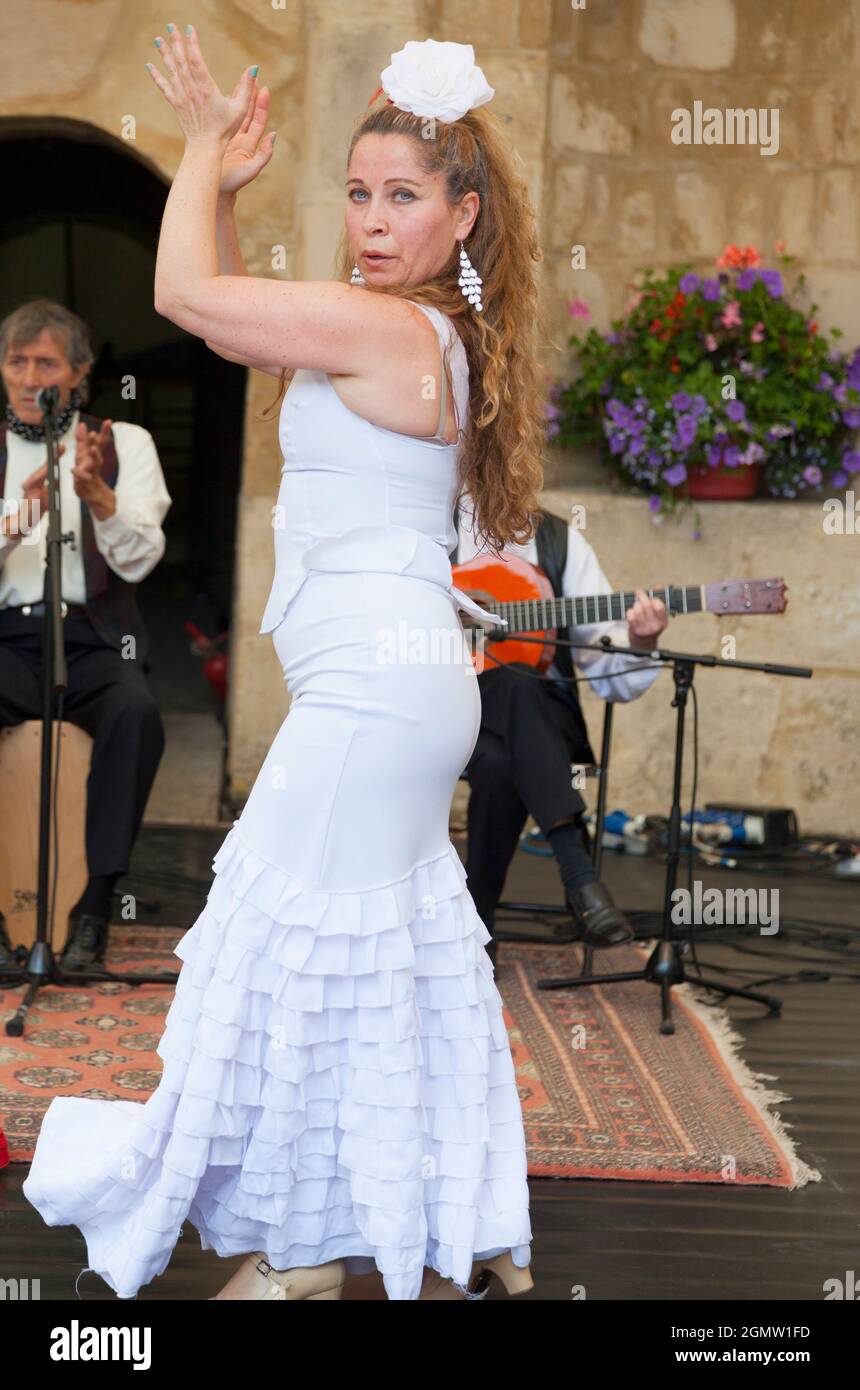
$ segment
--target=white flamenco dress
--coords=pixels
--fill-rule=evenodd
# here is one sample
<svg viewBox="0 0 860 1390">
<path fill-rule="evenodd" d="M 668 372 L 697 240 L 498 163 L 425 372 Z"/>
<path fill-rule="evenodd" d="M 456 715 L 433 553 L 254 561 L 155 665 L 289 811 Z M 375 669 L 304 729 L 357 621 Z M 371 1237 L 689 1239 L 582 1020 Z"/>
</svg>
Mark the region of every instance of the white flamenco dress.
<svg viewBox="0 0 860 1390">
<path fill-rule="evenodd" d="M 275 516 L 275 577 L 260 631 L 270 633 L 293 700 L 244 806 L 212 862 L 215 875 L 205 907 L 174 950 L 183 963 L 158 1049 L 164 1065 L 159 1085 L 145 1103 L 57 1096 L 46 1111 L 23 1192 L 49 1225 L 75 1224 L 86 1239 L 88 1265 L 125 1299 L 164 1271 L 186 1218 L 198 1229 L 202 1247 L 225 1257 L 260 1250 L 277 1270 L 345 1258 L 352 1274 L 381 1270 L 389 1299 L 417 1300 L 425 1265 L 465 1286 L 474 1258 L 510 1250 L 515 1265 L 529 1264 L 531 1238 L 522 1111 L 488 943 L 448 829 L 452 792 L 478 737 L 481 698 L 457 609 L 492 627 L 502 624 L 453 586 L 450 561 L 459 444 L 413 438 L 371 424 L 342 404 L 325 372 L 297 370 L 281 408 L 280 440 L 285 460 Z M 450 319 L 421 305 L 448 351 L 458 419 L 466 421 L 469 365 Z"/>
</svg>

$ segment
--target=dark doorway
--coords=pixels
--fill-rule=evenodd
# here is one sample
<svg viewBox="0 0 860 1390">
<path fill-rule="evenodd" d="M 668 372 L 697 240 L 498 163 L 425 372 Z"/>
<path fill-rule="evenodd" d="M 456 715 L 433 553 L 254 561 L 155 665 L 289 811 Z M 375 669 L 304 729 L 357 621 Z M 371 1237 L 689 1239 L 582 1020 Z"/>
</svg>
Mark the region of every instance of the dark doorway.
<svg viewBox="0 0 860 1390">
<path fill-rule="evenodd" d="M 153 288 L 157 243 L 168 184 L 132 141 L 121 140 L 83 121 L 52 118 L 0 118 L 0 154 L 5 188 L 15 190 L 0 218 L 0 318 L 31 298 L 51 297 L 74 311 L 89 325 L 95 355 L 88 411 L 96 416 L 139 423 L 153 435 L 173 503 L 163 522 L 167 543 L 165 556 L 137 592 L 153 646 L 152 682 L 167 705 L 199 708 L 210 700 L 205 681 L 177 680 L 177 662 L 190 659 L 183 624 L 189 617 L 210 636 L 229 627 L 232 602 L 237 501 L 240 489 L 246 370 L 213 354 L 203 343 L 154 313 Z"/>
</svg>

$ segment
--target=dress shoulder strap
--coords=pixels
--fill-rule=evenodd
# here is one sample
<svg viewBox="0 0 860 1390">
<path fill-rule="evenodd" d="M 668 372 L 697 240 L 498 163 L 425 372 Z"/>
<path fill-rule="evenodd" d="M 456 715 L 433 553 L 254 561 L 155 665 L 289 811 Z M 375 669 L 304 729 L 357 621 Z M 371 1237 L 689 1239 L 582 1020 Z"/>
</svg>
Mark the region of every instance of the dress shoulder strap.
<svg viewBox="0 0 860 1390">
<path fill-rule="evenodd" d="M 450 321 L 438 308 L 410 300 L 430 318 L 436 328 L 439 337 L 442 364 L 440 394 L 440 411 L 436 434 L 428 437 L 445 443 L 445 428 L 447 416 L 448 393 L 449 389 L 447 367 L 447 351 L 451 346 L 454 329 Z"/>
</svg>

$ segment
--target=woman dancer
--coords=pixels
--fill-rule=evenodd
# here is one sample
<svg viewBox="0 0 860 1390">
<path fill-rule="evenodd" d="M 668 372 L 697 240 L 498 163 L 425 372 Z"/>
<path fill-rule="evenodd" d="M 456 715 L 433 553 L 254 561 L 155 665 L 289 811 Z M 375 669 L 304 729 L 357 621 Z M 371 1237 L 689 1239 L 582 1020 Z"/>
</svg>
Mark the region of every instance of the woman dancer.
<svg viewBox="0 0 860 1390">
<path fill-rule="evenodd" d="M 250 68 L 228 100 L 209 77 L 194 30 L 170 26 L 153 79 L 180 119 L 187 146 L 164 210 L 154 293 L 158 311 L 233 359 L 292 380 L 281 407 L 282 478 L 275 518 L 275 577 L 260 631 L 270 633 L 293 700 L 243 809 L 214 859 L 215 877 L 202 913 L 175 949 L 183 964 L 158 1049 L 164 1074 L 146 1104 L 57 1096 L 47 1110 L 24 1193 L 50 1225 L 75 1224 L 86 1238 L 89 1265 L 123 1298 L 164 1271 L 186 1217 L 199 1230 L 202 1247 L 226 1256 L 252 1252 L 217 1297 L 228 1299 L 339 1297 L 346 1274 L 380 1271 L 388 1298 L 476 1297 L 478 1275 L 490 1268 L 512 1293 L 531 1287 L 525 1141 L 512 1058 L 482 923 L 447 828 L 453 789 L 479 734 L 480 696 L 458 609 L 490 627 L 500 623 L 452 585 L 453 503 L 467 489 L 490 544 L 527 539 L 540 485 L 541 412 L 533 343 L 537 248 L 525 184 L 515 173 L 496 119 L 480 108 L 493 96 L 467 44 L 410 43 L 394 56 L 350 145 L 341 279 L 333 282 L 285 282 L 247 276 L 224 196 L 254 177 L 270 157 L 274 136 L 263 137 L 268 99 Z"/>
</svg>

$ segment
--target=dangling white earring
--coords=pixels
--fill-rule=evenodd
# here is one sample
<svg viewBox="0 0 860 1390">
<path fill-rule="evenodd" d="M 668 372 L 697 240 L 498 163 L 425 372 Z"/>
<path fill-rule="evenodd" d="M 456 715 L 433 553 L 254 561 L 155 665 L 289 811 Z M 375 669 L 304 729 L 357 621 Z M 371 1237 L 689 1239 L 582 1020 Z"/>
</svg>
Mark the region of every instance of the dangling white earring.
<svg viewBox="0 0 860 1390">
<path fill-rule="evenodd" d="M 461 239 L 460 248 L 460 273 L 458 281 L 462 293 L 472 305 L 476 311 L 481 312 L 483 308 L 481 297 L 482 286 L 483 282 L 469 259 L 465 250 L 463 241 Z"/>
<path fill-rule="evenodd" d="M 360 270 L 356 263 L 353 268 L 351 275 L 351 284 L 365 284 L 366 282 L 360 271 Z"/>
</svg>

